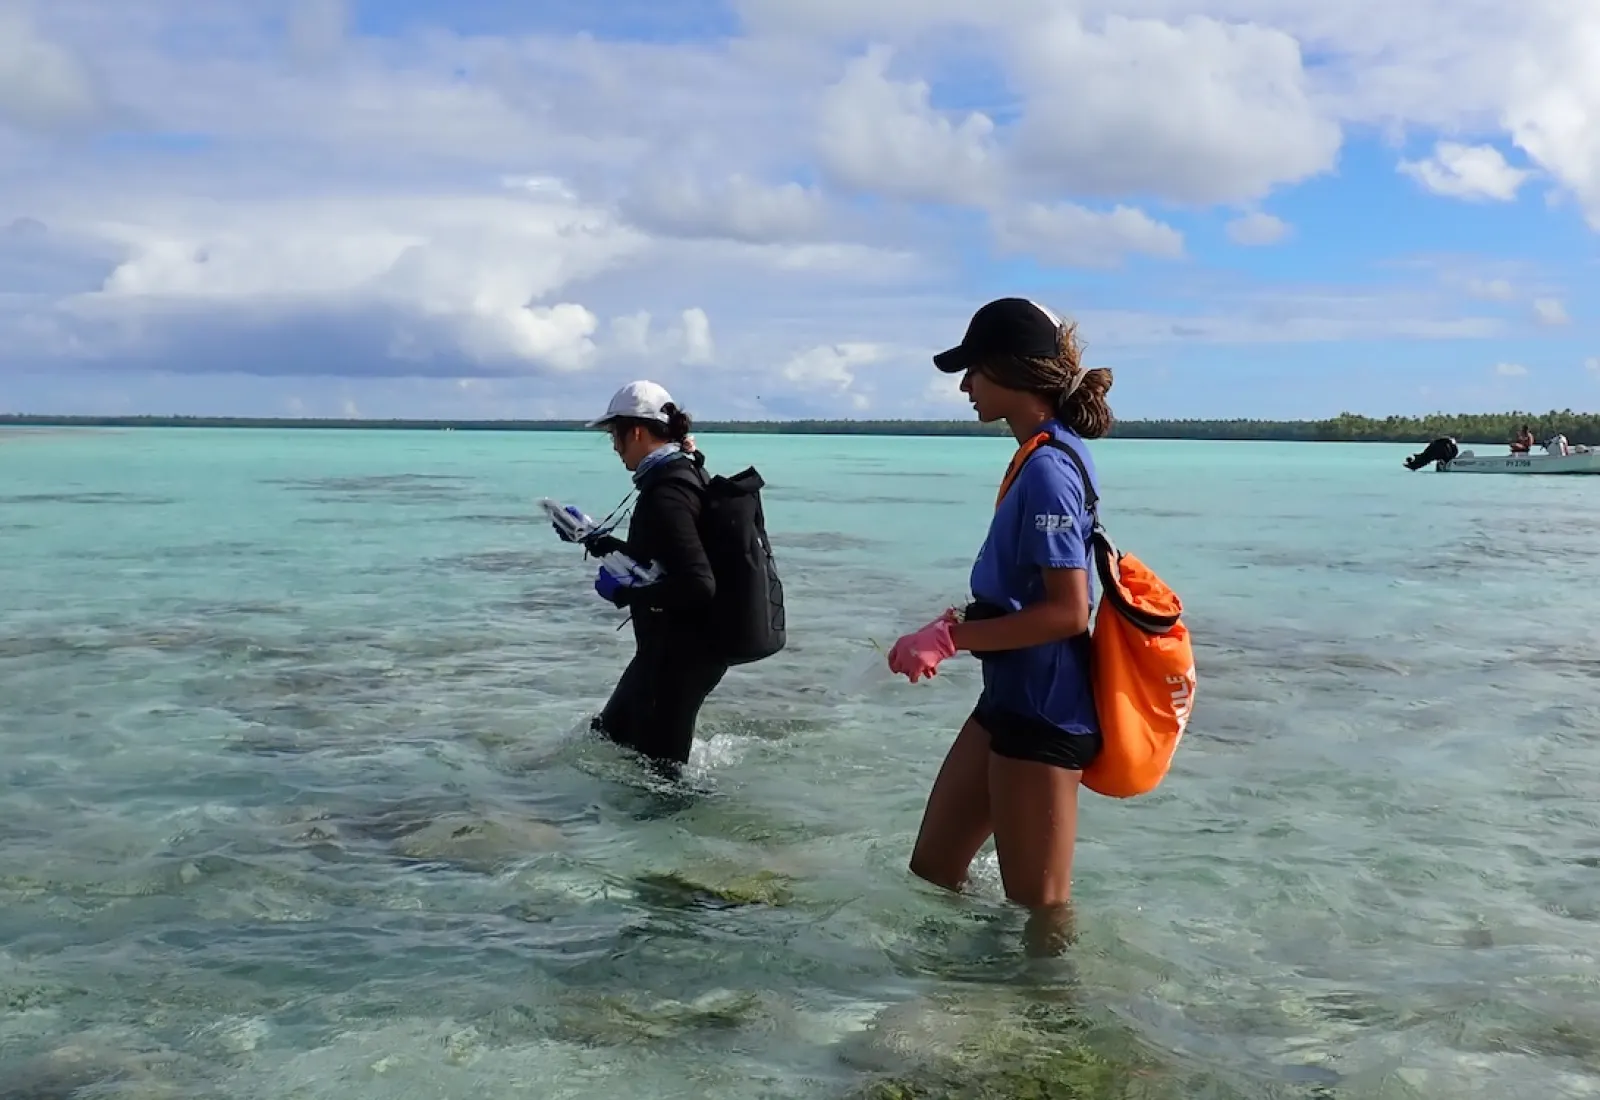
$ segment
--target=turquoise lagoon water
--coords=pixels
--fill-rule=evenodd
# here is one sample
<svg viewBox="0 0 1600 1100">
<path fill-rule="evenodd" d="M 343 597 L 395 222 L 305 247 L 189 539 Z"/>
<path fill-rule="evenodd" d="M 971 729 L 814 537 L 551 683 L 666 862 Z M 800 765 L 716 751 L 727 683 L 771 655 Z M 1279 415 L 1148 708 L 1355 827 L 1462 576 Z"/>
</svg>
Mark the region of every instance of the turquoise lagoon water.
<svg viewBox="0 0 1600 1100">
<path fill-rule="evenodd" d="M 769 663 L 734 672 L 705 710 L 689 793 L 653 788 L 631 762 L 581 733 L 627 657 L 629 635 L 589 588 L 591 570 L 542 523 L 534 500 L 548 494 L 602 513 L 625 494 L 625 474 L 590 435 L 144 431 L 6 433 L 0 453 L 0 1095 L 272 1098 L 845 1097 L 882 1079 L 984 1083 L 1027 1051 L 1074 1050 L 1094 1096 L 1450 1098 L 1600 1096 L 1600 652 L 1593 646 L 1600 483 L 1406 473 L 1396 447 L 1112 442 L 1097 445 L 1112 533 L 1180 587 L 1198 643 L 1200 685 L 1193 731 L 1163 789 L 1127 804 L 1085 797 L 1076 885 L 1081 942 L 1064 963 L 1027 964 L 987 852 L 972 896 L 952 900 L 903 871 L 929 783 L 977 688 L 970 659 L 915 687 L 876 672 L 874 648 L 960 596 L 1009 447 L 1004 441 L 706 436 L 716 469 L 759 465 L 791 606 L 791 649 Z"/>
</svg>

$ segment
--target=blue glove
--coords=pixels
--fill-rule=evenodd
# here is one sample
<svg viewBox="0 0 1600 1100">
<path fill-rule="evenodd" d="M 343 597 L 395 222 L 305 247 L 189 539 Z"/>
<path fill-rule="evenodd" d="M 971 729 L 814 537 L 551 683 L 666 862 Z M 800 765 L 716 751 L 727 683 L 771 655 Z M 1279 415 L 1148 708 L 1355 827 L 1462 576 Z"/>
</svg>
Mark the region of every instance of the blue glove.
<svg viewBox="0 0 1600 1100">
<path fill-rule="evenodd" d="M 562 541 L 570 543 L 578 541 L 558 524 L 552 522 L 552 527 Z M 564 510 L 582 523 L 584 518 L 580 509 L 572 505 L 567 505 Z"/>
<path fill-rule="evenodd" d="M 617 578 L 603 567 L 598 570 L 594 587 L 597 594 L 620 609 L 627 603 L 630 585 L 628 581 Z"/>
</svg>

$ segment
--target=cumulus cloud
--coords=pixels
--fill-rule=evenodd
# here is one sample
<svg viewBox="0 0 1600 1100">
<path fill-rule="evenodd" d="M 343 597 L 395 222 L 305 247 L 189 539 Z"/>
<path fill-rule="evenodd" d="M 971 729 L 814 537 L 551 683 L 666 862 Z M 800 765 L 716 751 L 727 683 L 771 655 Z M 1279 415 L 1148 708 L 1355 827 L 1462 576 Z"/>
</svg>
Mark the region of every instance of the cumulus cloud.
<svg viewBox="0 0 1600 1100">
<path fill-rule="evenodd" d="M 703 308 L 693 307 L 682 311 L 678 323 L 661 330 L 655 328 L 654 319 L 648 310 L 615 317 L 610 321 L 608 349 L 622 359 L 659 362 L 670 361 L 684 365 L 703 366 L 715 363 L 716 353 L 709 316 Z"/>
<path fill-rule="evenodd" d="M 685 174 L 671 180 L 651 175 L 623 202 L 623 211 L 639 226 L 666 234 L 690 237 L 723 238 L 755 243 L 801 239 L 820 234 L 827 221 L 826 201 L 819 189 L 794 183 L 763 184 L 737 174 L 718 184 L 710 184 Z"/>
<path fill-rule="evenodd" d="M 99 120 L 105 109 L 99 88 L 80 55 L 45 36 L 27 9 L 17 6 L 0 7 L 0 128 L 9 125 L 27 131 L 48 133 L 80 128 Z"/>
<path fill-rule="evenodd" d="M 1336 169 L 1345 137 L 1381 129 L 1418 150 L 1390 183 L 1478 201 L 1513 199 L 1535 187 L 1600 218 L 1600 11 L 1565 0 L 1316 3 L 1306 0 L 733 0 L 744 24 L 730 39 L 617 41 L 538 30 L 552 15 L 535 5 L 499 34 L 491 23 L 375 34 L 369 12 L 341 0 L 245 0 L 227 5 L 62 0 L 25 10 L 0 3 L 0 210 L 20 228 L 0 231 L 0 356 L 203 371 L 501 380 L 502 393 L 558 394 L 640 368 L 684 377 L 756 375 L 769 397 L 853 406 L 868 398 L 946 409 L 948 384 L 928 377 L 926 357 L 980 298 L 1027 288 L 985 284 L 980 277 L 1052 280 L 1063 266 L 1095 271 L 1076 312 L 1097 347 L 1314 341 L 1358 338 L 1467 339 L 1500 334 L 1518 318 L 1568 324 L 1558 273 L 1475 262 L 1479 285 L 1453 280 L 1453 292 L 1516 305 L 1492 318 L 1412 288 L 1248 295 L 1208 265 L 1212 248 L 1267 246 L 1313 230 L 1258 211 L 1264 200 Z M 95 147 L 60 139 L 109 118 L 124 128 Z M 1159 297 L 1168 313 L 1116 306 L 1118 294 Z M 1167 262 L 1142 266 L 1137 286 L 1118 269 L 1137 257 Z"/>
<path fill-rule="evenodd" d="M 878 46 L 848 65 L 843 77 L 829 89 L 821 104 L 817 141 L 823 167 L 843 186 L 914 200 L 981 203 L 993 200 L 999 179 L 990 142 L 995 124 L 985 115 L 972 111 L 957 119 L 935 110 L 930 103 L 930 88 L 924 80 L 892 80 L 887 73 L 891 52 Z"/>
<path fill-rule="evenodd" d="M 1178 22 L 1110 15 L 1094 30 L 1075 15 L 1062 15 L 1020 31 L 1015 49 L 1017 71 L 1027 91 L 1016 156 L 1019 166 L 1077 194 L 1109 197 L 1141 192 L 1192 204 L 1258 199 L 1276 185 L 1298 182 L 1332 168 L 1342 140 L 1339 124 L 1317 108 L 1309 94 L 1298 41 L 1277 29 L 1193 16 Z"/>
<path fill-rule="evenodd" d="M 1419 161 L 1402 160 L 1398 169 L 1435 194 L 1471 201 L 1512 201 L 1530 176 L 1529 172 L 1511 166 L 1497 148 L 1488 145 L 1468 146 L 1453 142 L 1438 142 L 1431 157 Z"/>
<path fill-rule="evenodd" d="M 1180 259 L 1184 254 L 1183 237 L 1176 229 L 1154 220 L 1142 211 L 1121 205 L 1108 212 L 1097 212 L 1072 204 L 1031 204 L 1003 212 L 996 219 L 995 231 L 998 242 L 1005 251 L 1027 253 L 1061 265 L 1088 268 L 1108 268 L 1120 266 L 1130 253 L 1168 259 Z"/>
<path fill-rule="evenodd" d="M 685 339 L 685 349 L 682 362 L 692 365 L 704 365 L 715 361 L 715 346 L 712 338 L 709 319 L 705 311 L 698 308 L 692 308 L 684 311 L 682 319 Z"/>
<path fill-rule="evenodd" d="M 1508 378 L 1516 378 L 1526 376 L 1528 372 L 1527 368 L 1520 364 L 1509 362 L 1502 362 L 1495 365 L 1494 372 L 1497 376 Z"/>
<path fill-rule="evenodd" d="M 1558 326 L 1570 323 L 1570 319 L 1564 303 L 1560 299 L 1552 298 L 1541 298 L 1534 300 L 1532 306 L 1534 313 L 1540 323 L 1549 326 Z"/>
<path fill-rule="evenodd" d="M 663 325 L 647 309 L 614 315 L 603 327 L 594 309 L 569 297 L 574 288 L 651 263 L 685 274 L 697 254 L 666 247 L 602 207 L 582 203 L 557 181 L 512 180 L 511 191 L 383 200 L 336 197 L 275 202 L 129 201 L 108 211 L 58 210 L 58 223 L 114 254 L 92 285 L 78 286 L 51 311 L 51 333 L 74 327 L 80 351 L 101 358 L 193 349 L 194 354 L 174 358 L 172 368 L 299 374 L 309 370 L 305 349 L 314 339 L 338 350 L 314 355 L 317 367 L 361 376 L 584 371 L 609 355 L 621 361 L 653 360 L 705 367 L 718 360 L 710 313 L 700 306 L 684 307 Z M 0 280 L 11 257 L 36 263 L 51 230 L 31 220 L 0 231 Z M 780 250 L 756 252 L 747 262 L 755 268 L 808 270 L 809 259 Z M 275 330 L 294 354 L 220 352 L 233 330 L 262 350 Z"/>
<path fill-rule="evenodd" d="M 1542 5 L 1528 5 L 1530 31 L 1515 41 L 1507 99 L 1500 116 L 1517 145 L 1571 192 L 1585 208 L 1590 226 L 1600 232 L 1600 69 L 1594 61 L 1600 54 L 1600 9 L 1591 4 L 1571 4 L 1548 0 Z"/>
<path fill-rule="evenodd" d="M 1483 279 L 1471 278 L 1466 281 L 1465 288 L 1469 294 L 1479 298 L 1498 301 L 1511 301 L 1517 297 L 1517 291 L 1509 280 L 1502 278 Z"/>
<path fill-rule="evenodd" d="M 1272 215 L 1261 212 L 1253 212 L 1228 222 L 1226 229 L 1230 240 L 1239 245 L 1249 247 L 1259 247 L 1273 245 L 1287 239 L 1291 231 L 1287 223 Z"/>
<path fill-rule="evenodd" d="M 1194 17 L 1179 23 L 1116 16 L 1094 29 L 1076 16 L 1059 15 L 1019 28 L 998 47 L 1021 87 L 1020 120 L 1003 130 L 984 112 L 938 110 L 926 80 L 891 76 L 892 51 L 879 45 L 852 61 L 820 107 L 818 146 L 824 167 L 842 186 L 915 201 L 963 204 L 990 209 L 996 229 L 1034 217 L 1052 194 L 1112 199 L 1132 193 L 1197 204 L 1255 199 L 1279 184 L 1297 182 L 1330 168 L 1342 141 L 1339 125 L 1316 109 L 1308 93 L 1297 42 L 1282 32 Z M 1052 252 L 1056 262 L 1075 263 L 1080 251 Z M 1080 216 L 1082 208 L 1066 205 L 1062 215 Z M 1155 254 L 1172 255 L 1170 241 Z"/>
<path fill-rule="evenodd" d="M 780 372 L 784 378 L 803 387 L 847 391 L 856 383 L 856 372 L 858 368 L 880 362 L 886 357 L 886 349 L 873 343 L 844 343 L 814 347 L 796 354 L 785 363 Z"/>
<path fill-rule="evenodd" d="M 125 353 L 164 325 L 211 330 L 227 317 L 254 330 L 300 313 L 318 333 L 344 319 L 383 344 L 359 354 L 342 339 L 351 373 L 430 371 L 451 360 L 492 371 L 527 369 L 582 370 L 594 361 L 597 318 L 587 307 L 559 296 L 569 284 L 601 274 L 646 247 L 646 238 L 605 211 L 552 193 L 391 198 L 336 197 L 273 202 L 206 202 L 195 198 L 123 201 L 94 210 L 63 205 L 50 221 L 120 253 L 120 259 L 98 287 L 65 299 L 60 308 L 98 336 L 107 355 Z M 240 356 L 230 355 L 211 363 L 212 369 L 232 368 Z M 295 372 L 295 363 L 257 368 Z"/>
<path fill-rule="evenodd" d="M 1310 0 L 1084 0 L 1069 5 L 1052 0 L 884 0 L 868 5 L 839 0 L 735 0 L 750 29 L 765 35 L 845 41 L 864 35 L 919 41 L 941 32 L 1023 53 L 1035 61 L 1023 70 L 1036 78 L 1062 72 L 1063 87 L 1090 77 L 1071 73 L 1070 58 L 1098 77 L 1087 98 L 1065 97 L 1045 105 L 1043 117 L 1065 124 L 1063 136 L 1040 135 L 1043 149 L 1061 142 L 1069 155 L 1127 119 L 1127 145 L 1097 171 L 1110 180 L 1131 178 L 1144 156 L 1158 164 L 1171 139 L 1181 177 L 1152 190 L 1164 194 L 1253 194 L 1269 184 L 1290 183 L 1331 168 L 1342 124 L 1503 136 L 1585 209 L 1592 224 L 1600 230 L 1600 66 L 1600 8 L 1567 0 L 1421 0 L 1397 7 L 1391 0 L 1350 0 L 1337 6 Z M 1417 171 L 1451 189 L 1470 186 L 1449 164 L 1447 151 L 1412 163 Z M 1503 192 L 1516 169 L 1469 157 L 1464 170 L 1487 172 L 1490 191 Z M 1039 157 L 1047 164 L 1063 158 L 1097 178 L 1091 159 L 1058 154 Z M 1215 182 L 1195 181 L 1189 168 L 1225 169 Z M 1457 150 L 1493 148 L 1446 141 Z M 1135 57 L 1165 65 L 1136 68 Z"/>
<path fill-rule="evenodd" d="M 924 399 L 931 405 L 943 410 L 947 416 L 956 410 L 969 404 L 969 397 L 960 390 L 962 376 L 937 372 L 928 381 L 923 393 Z"/>
</svg>

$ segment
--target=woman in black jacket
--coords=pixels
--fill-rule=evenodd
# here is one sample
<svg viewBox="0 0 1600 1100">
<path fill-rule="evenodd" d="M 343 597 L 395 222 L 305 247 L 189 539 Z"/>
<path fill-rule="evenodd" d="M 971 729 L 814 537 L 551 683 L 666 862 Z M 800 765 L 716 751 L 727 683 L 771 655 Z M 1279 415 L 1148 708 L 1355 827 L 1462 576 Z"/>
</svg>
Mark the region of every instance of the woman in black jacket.
<svg viewBox="0 0 1600 1100">
<path fill-rule="evenodd" d="M 605 415 L 590 424 L 608 431 L 621 462 L 632 474 L 638 493 L 625 542 L 605 533 L 589 537 L 585 547 L 598 557 L 619 550 L 647 569 L 654 562 L 664 571 L 660 580 L 647 585 L 621 583 L 602 567 L 594 586 L 599 594 L 631 615 L 637 650 L 592 728 L 618 744 L 641 753 L 661 772 L 675 777 L 689 758 L 698 712 L 730 667 L 713 643 L 709 615 L 717 583 L 698 529 L 707 481 L 703 458 L 689 438 L 690 420 L 659 384 L 638 380 L 615 394 Z"/>
</svg>

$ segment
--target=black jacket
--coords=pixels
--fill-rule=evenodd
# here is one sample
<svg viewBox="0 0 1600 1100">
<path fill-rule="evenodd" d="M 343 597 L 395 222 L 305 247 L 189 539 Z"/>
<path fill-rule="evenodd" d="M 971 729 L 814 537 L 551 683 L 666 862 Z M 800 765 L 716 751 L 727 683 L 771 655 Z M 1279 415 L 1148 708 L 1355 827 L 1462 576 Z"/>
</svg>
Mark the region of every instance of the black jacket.
<svg viewBox="0 0 1600 1100">
<path fill-rule="evenodd" d="M 649 470 L 642 479 L 625 541 L 618 545 L 597 544 L 593 549 L 601 553 L 617 547 L 643 566 L 658 562 L 665 574 L 656 584 L 619 590 L 618 601 L 633 614 L 636 634 L 663 628 L 674 633 L 703 631 L 716 590 L 715 578 L 699 533 L 704 487 L 703 456 L 697 453 L 689 459 L 674 459 Z"/>
</svg>

